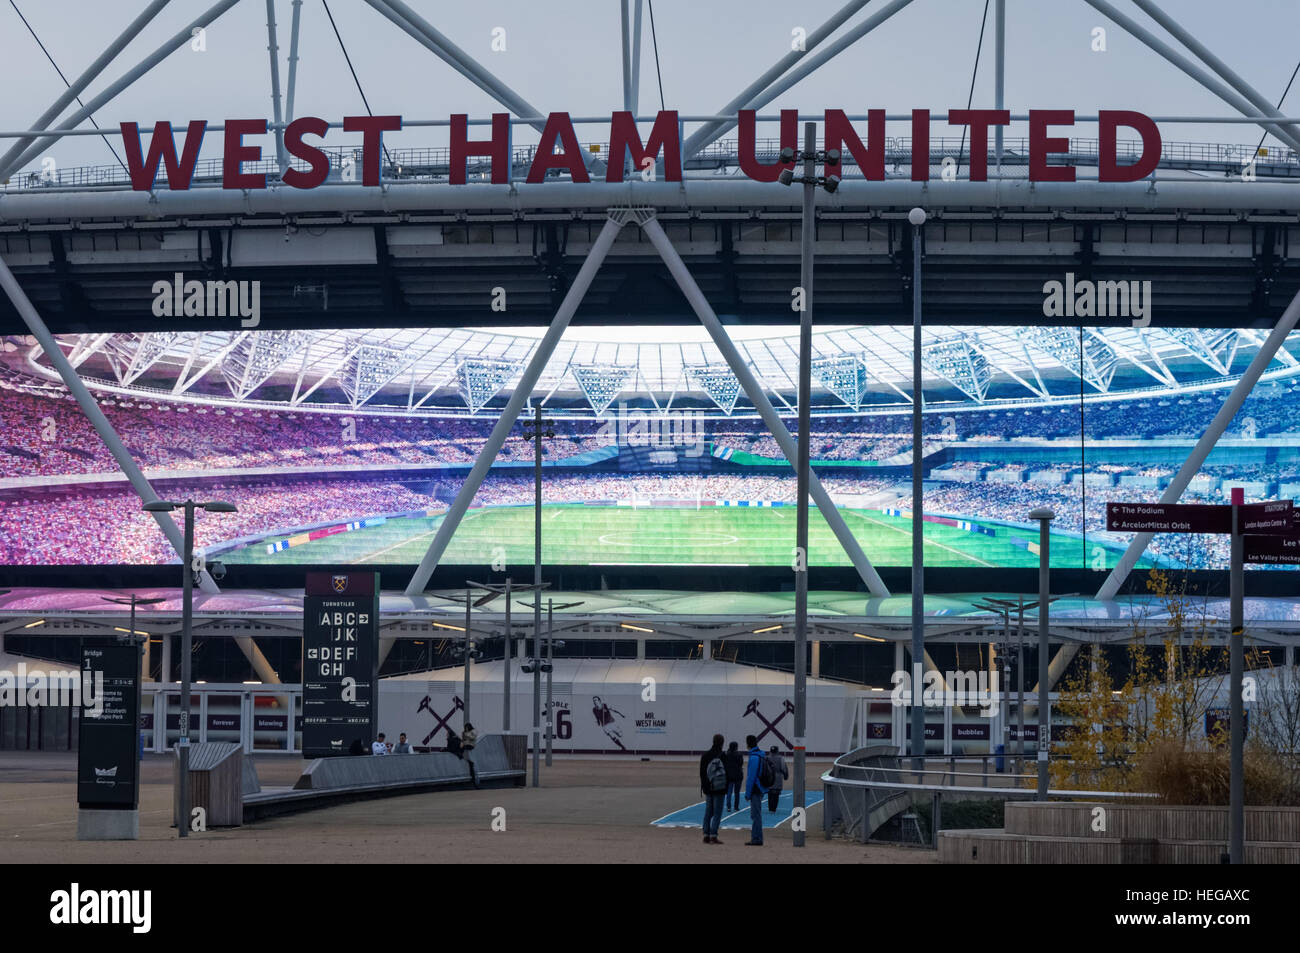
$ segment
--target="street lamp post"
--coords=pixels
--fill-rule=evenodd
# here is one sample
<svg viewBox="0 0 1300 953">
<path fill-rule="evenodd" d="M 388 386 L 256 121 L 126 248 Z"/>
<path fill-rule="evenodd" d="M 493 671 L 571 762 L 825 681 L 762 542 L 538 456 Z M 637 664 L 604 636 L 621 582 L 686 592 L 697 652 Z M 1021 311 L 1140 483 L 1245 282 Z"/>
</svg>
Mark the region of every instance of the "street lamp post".
<svg viewBox="0 0 1300 953">
<path fill-rule="evenodd" d="M 170 512 L 179 508 L 184 510 L 185 517 L 182 562 L 183 597 L 182 614 L 182 670 L 180 694 L 180 721 L 177 745 L 179 779 L 178 780 L 176 818 L 179 837 L 188 837 L 188 815 L 191 681 L 192 649 L 192 609 L 194 580 L 201 570 L 194 569 L 194 518 L 196 509 L 203 509 L 209 512 L 236 512 L 235 504 L 217 501 L 201 502 L 188 499 L 182 502 L 159 500 L 143 503 L 143 510 L 149 512 Z"/>
<path fill-rule="evenodd" d="M 778 181 L 788 186 L 798 182 L 804 186 L 801 218 L 800 337 L 798 376 L 798 423 L 795 581 L 796 587 L 794 665 L 793 809 L 800 813 L 805 807 L 806 738 L 807 720 L 806 686 L 807 676 L 808 521 L 809 517 L 811 365 L 813 305 L 815 219 L 815 193 L 818 186 L 833 194 L 838 187 L 841 177 L 828 171 L 824 177 L 816 175 L 816 164 L 820 161 L 839 170 L 840 156 L 838 149 L 820 151 L 816 150 L 816 122 L 807 122 L 804 127 L 804 147 L 797 157 L 794 148 L 783 147 L 779 160 L 788 166 L 781 171 Z M 793 846 L 803 847 L 805 842 L 804 824 L 792 824 Z M 796 158 L 803 160 L 803 176 L 795 177 L 792 167 Z"/>
<path fill-rule="evenodd" d="M 136 606 L 159 604 L 166 601 L 165 598 L 139 598 L 134 591 L 128 599 L 117 597 L 102 597 L 105 601 L 120 605 L 129 605 L 130 611 L 128 630 L 128 637 L 133 639 L 137 636 L 141 637 L 143 645 L 141 683 L 148 680 L 151 667 L 149 634 L 136 631 Z"/>
<path fill-rule="evenodd" d="M 542 416 L 541 402 L 534 404 L 534 418 L 530 426 L 525 428 L 524 437 L 534 441 L 535 529 L 534 587 L 540 592 L 542 585 L 542 439 L 556 436 Z M 532 781 L 534 788 L 540 785 L 540 714 L 539 710 L 541 667 L 541 604 L 539 596 L 534 603 L 533 696 L 532 741 L 533 760 Z"/>
<path fill-rule="evenodd" d="M 1038 719 L 1037 786 L 1036 801 L 1047 801 L 1049 757 L 1051 740 L 1048 702 L 1049 656 L 1048 634 L 1050 607 L 1050 523 L 1056 516 L 1050 508 L 1040 507 L 1030 512 L 1029 518 L 1040 522 L 1039 616 L 1038 687 Z"/>
<path fill-rule="evenodd" d="M 556 609 L 563 610 L 582 605 L 583 601 L 578 601 L 556 604 L 553 598 L 547 598 L 547 631 L 545 660 L 540 659 L 540 654 L 529 662 L 529 666 L 537 666 L 546 676 L 545 703 L 545 750 L 546 766 L 551 767 L 553 758 L 552 745 L 554 724 L 553 701 L 553 654 L 556 644 L 554 637 L 553 614 Z M 535 690 L 534 699 L 534 708 L 540 707 L 540 700 Z M 562 640 L 557 647 L 564 648 L 565 644 Z M 536 604 L 540 607 L 540 595 Z"/>
<path fill-rule="evenodd" d="M 912 268 L 913 364 L 912 419 L 912 495 L 911 650 L 912 667 L 911 719 L 913 770 L 919 773 L 923 771 L 925 750 L 924 709 L 918 702 L 924 667 L 924 539 L 922 459 L 922 414 L 923 406 L 922 349 L 921 268 L 923 229 L 927 213 L 917 206 L 908 213 L 908 220 L 912 227 Z"/>
</svg>

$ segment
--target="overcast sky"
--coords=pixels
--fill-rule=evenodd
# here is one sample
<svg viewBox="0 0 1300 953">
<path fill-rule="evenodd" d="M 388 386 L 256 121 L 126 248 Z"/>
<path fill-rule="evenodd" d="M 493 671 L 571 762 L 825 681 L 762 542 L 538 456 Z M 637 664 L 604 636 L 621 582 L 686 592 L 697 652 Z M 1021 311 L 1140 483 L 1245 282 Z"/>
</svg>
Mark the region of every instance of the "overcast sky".
<svg viewBox="0 0 1300 953">
<path fill-rule="evenodd" d="M 1234 111 L 1080 0 L 1007 0 L 1007 104 L 1010 109 L 1072 107 L 1084 114 L 1100 108 L 1131 108 L 1153 115 L 1232 115 Z M 575 115 L 602 115 L 621 107 L 620 23 L 617 0 L 491 0 L 409 0 L 412 7 L 541 111 L 565 110 Z M 985 0 L 916 0 L 893 18 L 763 110 L 795 107 L 812 113 L 831 106 L 858 113 L 875 106 L 902 113 L 921 105 L 939 110 L 966 105 Z M 813 30 L 843 5 L 844 0 L 656 0 L 653 5 L 665 104 L 684 113 L 713 113 L 790 48 L 792 29 Z M 271 117 L 265 0 L 242 0 L 206 29 L 206 52 L 193 52 L 187 44 L 95 115 L 100 124 Z M 444 118 L 453 111 L 485 117 L 500 106 L 360 0 L 328 0 L 373 111 L 414 118 Z M 1283 0 L 1161 0 L 1164 8 L 1271 100 L 1279 98 L 1300 57 L 1300 1 Z M 75 78 L 145 4 L 142 0 L 14 0 L 67 77 Z M 330 119 L 364 111 L 321 0 L 303 0 L 296 114 Z M 0 129 L 24 130 L 65 87 L 9 3 L 0 3 L 0 61 L 6 95 L 0 98 Z M 88 99 L 207 9 L 208 0 L 173 0 L 82 97 Z M 114 162 L 103 140 L 69 138 L 50 151 L 61 166 Z M 1254 127 L 1162 127 L 1166 140 L 1251 142 L 1259 137 Z M 648 8 L 643 33 L 641 112 L 660 106 Z M 975 105 L 993 105 L 992 3 L 975 91 Z M 292 4 L 275 0 L 281 46 L 281 82 L 285 81 Z M 390 140 L 396 146 L 430 144 L 438 134 L 410 131 Z M 1129 0 L 1113 0 L 1120 9 L 1154 26 Z M 1106 52 L 1094 52 L 1092 32 L 1106 27 Z M 504 28 L 506 52 L 492 51 L 493 29 Z M 1293 90 L 1284 112 L 1300 115 L 1300 90 Z M 204 158 L 220 154 L 216 136 L 205 141 Z M 850 26 L 886 2 L 872 0 Z M 589 127 L 580 138 L 601 138 L 605 131 Z M 337 130 L 326 143 L 345 142 Z"/>
</svg>

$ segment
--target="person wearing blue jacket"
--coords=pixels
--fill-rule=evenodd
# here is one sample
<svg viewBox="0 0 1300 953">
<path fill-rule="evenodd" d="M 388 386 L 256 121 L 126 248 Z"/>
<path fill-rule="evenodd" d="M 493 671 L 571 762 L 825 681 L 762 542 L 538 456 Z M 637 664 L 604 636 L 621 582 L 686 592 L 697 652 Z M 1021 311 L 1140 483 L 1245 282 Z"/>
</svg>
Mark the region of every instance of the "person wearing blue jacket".
<svg viewBox="0 0 1300 953">
<path fill-rule="evenodd" d="M 746 846 L 763 846 L 763 830 L 762 803 L 767 790 L 761 783 L 761 767 L 767 755 L 759 747 L 757 738 L 751 734 L 745 739 L 749 752 L 745 789 L 746 797 L 749 803 L 752 825 L 751 840 L 746 842 Z"/>
</svg>

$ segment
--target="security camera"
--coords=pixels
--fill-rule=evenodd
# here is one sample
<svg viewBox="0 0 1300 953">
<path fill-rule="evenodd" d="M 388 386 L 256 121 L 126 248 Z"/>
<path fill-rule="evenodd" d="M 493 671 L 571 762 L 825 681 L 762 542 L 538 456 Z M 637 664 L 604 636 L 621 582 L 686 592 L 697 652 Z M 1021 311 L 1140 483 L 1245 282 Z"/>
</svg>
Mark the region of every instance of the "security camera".
<svg viewBox="0 0 1300 953">
<path fill-rule="evenodd" d="M 789 164 L 795 161 L 795 150 L 790 147 L 784 147 L 780 150 L 779 157 L 781 164 Z"/>
<path fill-rule="evenodd" d="M 825 160 L 828 165 L 839 165 L 841 160 L 841 150 L 837 149 L 828 149 L 825 153 Z"/>
<path fill-rule="evenodd" d="M 566 644 L 563 640 L 555 640 L 552 644 L 554 649 L 564 649 Z"/>
<path fill-rule="evenodd" d="M 837 191 L 841 181 L 840 177 L 835 175 L 830 175 L 825 178 L 823 186 L 826 192 L 832 194 Z"/>
<path fill-rule="evenodd" d="M 786 168 L 781 170 L 778 177 L 778 181 L 785 186 L 790 186 L 793 181 L 793 173 L 791 169 Z"/>
<path fill-rule="evenodd" d="M 226 568 L 222 562 L 218 561 L 214 561 L 208 565 L 208 572 L 215 581 L 221 581 L 226 575 Z"/>
</svg>

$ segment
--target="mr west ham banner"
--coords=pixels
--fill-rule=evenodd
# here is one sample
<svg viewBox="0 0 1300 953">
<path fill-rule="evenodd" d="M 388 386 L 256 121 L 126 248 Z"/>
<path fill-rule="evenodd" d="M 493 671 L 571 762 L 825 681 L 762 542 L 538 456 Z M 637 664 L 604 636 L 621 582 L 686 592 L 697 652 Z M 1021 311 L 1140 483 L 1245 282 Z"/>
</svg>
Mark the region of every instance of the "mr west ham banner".
<svg viewBox="0 0 1300 953">
<path fill-rule="evenodd" d="M 613 112 L 609 125 L 606 182 L 622 182 L 629 159 L 635 177 L 652 178 L 661 161 L 665 181 L 682 181 L 684 126 L 676 110 L 658 112 L 645 141 L 631 112 Z M 189 189 L 207 129 L 206 119 L 189 121 L 179 146 L 171 123 L 156 122 L 146 144 L 137 123 L 120 124 L 132 189 L 152 192 L 160 166 L 165 168 L 170 190 Z M 1098 180 L 1103 183 L 1141 181 L 1157 167 L 1163 143 L 1155 122 L 1144 114 L 1127 110 L 1100 110 L 1095 121 L 1098 128 Z M 933 121 L 968 130 L 971 145 L 966 158 L 970 181 L 986 181 L 989 130 L 1011 124 L 1010 110 L 954 109 L 933 118 L 929 109 L 911 110 L 912 181 L 928 181 L 931 177 L 929 142 Z M 453 114 L 449 120 L 449 185 L 466 184 L 469 157 L 489 158 L 491 184 L 511 184 L 513 158 L 510 115 L 493 114 L 486 138 L 470 138 L 468 114 Z M 824 110 L 823 148 L 849 154 L 868 182 L 886 178 L 886 110 L 869 109 L 865 126 L 851 122 L 843 109 Z M 1033 182 L 1074 182 L 1075 168 L 1051 160 L 1068 152 L 1075 111 L 1066 109 L 1029 109 L 1028 114 L 1029 152 L 1028 179 Z M 553 112 L 547 117 L 525 181 L 543 183 L 552 171 L 566 171 L 574 184 L 592 181 L 569 113 Z M 293 189 L 312 189 L 324 183 L 330 175 L 330 157 L 321 149 L 332 125 L 318 117 L 300 117 L 283 128 L 286 152 L 309 167 L 286 169 L 282 182 Z M 262 147 L 244 142 L 245 137 L 266 135 L 271 128 L 266 119 L 227 119 L 223 124 L 222 187 L 248 191 L 267 188 L 266 174 L 243 171 L 243 164 L 262 160 Z M 344 117 L 342 131 L 362 134 L 362 185 L 380 186 L 384 135 L 402 130 L 400 115 Z M 756 112 L 745 109 L 736 114 L 739 170 L 753 181 L 775 182 L 783 169 L 795 163 L 760 162 L 756 151 Z M 797 110 L 780 111 L 780 146 L 799 151 Z M 1120 163 L 1120 130 L 1126 139 L 1140 139 L 1142 152 L 1134 162 Z M 827 163 L 827 175 L 836 174 L 837 163 Z"/>
<path fill-rule="evenodd" d="M 375 702 L 378 686 L 379 573 L 308 573 L 306 579 L 304 610 L 302 675 L 303 687 L 302 747 L 305 759 L 368 752 L 375 733 Z"/>
</svg>

